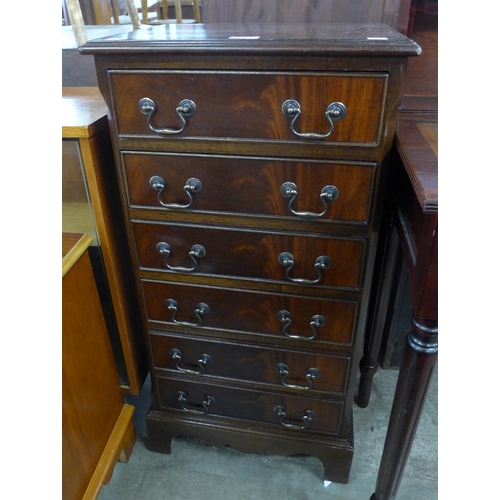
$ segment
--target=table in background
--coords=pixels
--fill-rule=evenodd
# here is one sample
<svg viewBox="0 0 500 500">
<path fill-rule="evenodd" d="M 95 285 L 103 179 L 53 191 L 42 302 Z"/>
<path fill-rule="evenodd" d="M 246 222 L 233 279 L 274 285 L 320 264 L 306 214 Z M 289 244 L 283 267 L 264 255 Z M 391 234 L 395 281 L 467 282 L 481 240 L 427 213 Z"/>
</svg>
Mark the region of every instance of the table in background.
<svg viewBox="0 0 500 500">
<path fill-rule="evenodd" d="M 366 337 L 364 355 L 360 363 L 361 375 L 356 401 L 361 408 L 368 405 L 373 377 L 378 368 L 379 354 L 384 331 L 388 329 L 391 311 L 394 307 L 394 290 L 400 287 L 397 270 L 400 252 L 408 274 L 410 314 L 408 318 L 409 331 L 405 339 L 397 385 L 375 492 L 371 500 L 390 500 L 396 497 L 424 404 L 429 383 L 437 361 L 438 343 L 438 87 L 438 29 L 437 0 L 417 0 L 412 3 L 412 16 L 408 25 L 407 34 L 420 44 L 423 51 L 420 57 L 409 60 L 395 137 L 394 158 L 390 172 L 385 219 L 379 246 L 377 277 L 372 295 L 369 325 Z M 405 313 L 401 306 L 394 314 Z"/>
</svg>

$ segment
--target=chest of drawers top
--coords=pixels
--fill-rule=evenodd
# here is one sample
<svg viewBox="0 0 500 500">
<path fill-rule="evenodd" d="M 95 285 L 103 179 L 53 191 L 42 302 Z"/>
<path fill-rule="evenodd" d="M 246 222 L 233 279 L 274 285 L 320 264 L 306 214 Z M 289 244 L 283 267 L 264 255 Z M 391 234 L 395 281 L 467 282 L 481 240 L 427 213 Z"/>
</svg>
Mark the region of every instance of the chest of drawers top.
<svg viewBox="0 0 500 500">
<path fill-rule="evenodd" d="M 417 44 L 384 23 L 354 24 L 339 23 L 317 24 L 239 24 L 225 23 L 227 24 L 160 25 L 89 41 L 79 50 L 83 53 L 125 54 L 137 49 L 143 55 L 158 54 L 163 52 L 187 54 L 213 52 L 231 54 L 280 54 L 311 55 L 402 56 L 406 57 L 420 54 L 421 50 Z"/>
<path fill-rule="evenodd" d="M 273 25 L 198 24 L 194 25 L 161 25 L 88 42 L 79 50 L 95 56 L 100 89 L 112 111 L 115 132 L 120 139 L 120 149 L 142 149 L 137 140 L 147 140 L 144 148 L 152 151 L 164 149 L 162 138 L 169 136 L 169 150 L 213 153 L 213 143 L 223 141 L 225 153 L 330 158 L 334 148 L 341 148 L 342 154 L 335 157 L 377 160 L 379 151 L 386 151 L 385 139 L 393 134 L 387 127 L 399 99 L 400 81 L 406 57 L 419 54 L 421 47 L 385 24 Z M 286 153 L 279 150 L 286 142 Z"/>
</svg>

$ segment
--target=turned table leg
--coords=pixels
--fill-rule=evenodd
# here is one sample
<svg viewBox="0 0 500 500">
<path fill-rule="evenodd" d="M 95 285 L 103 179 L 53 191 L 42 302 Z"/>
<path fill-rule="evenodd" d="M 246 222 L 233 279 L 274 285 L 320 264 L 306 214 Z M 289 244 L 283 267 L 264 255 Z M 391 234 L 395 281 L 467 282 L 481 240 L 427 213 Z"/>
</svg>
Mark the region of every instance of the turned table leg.
<svg viewBox="0 0 500 500">
<path fill-rule="evenodd" d="M 359 364 L 360 372 L 360 377 L 355 402 L 359 407 L 364 408 L 368 406 L 372 387 L 373 379 L 378 370 L 378 358 L 390 301 L 393 282 L 399 260 L 400 248 L 399 237 L 396 228 L 394 219 L 390 218 L 386 226 L 386 235 L 384 239 L 384 246 L 381 259 L 381 263 L 380 278 L 377 280 L 378 284 L 378 289 L 375 296 L 375 302 L 365 343 L 364 354 Z"/>
<path fill-rule="evenodd" d="M 422 321 L 412 318 L 412 331 L 408 334 L 407 341 L 403 355 L 386 438 L 375 491 L 369 500 L 389 500 L 395 498 L 398 490 L 422 411 L 430 381 L 437 360 L 438 344 L 438 330 L 436 321 Z"/>
</svg>

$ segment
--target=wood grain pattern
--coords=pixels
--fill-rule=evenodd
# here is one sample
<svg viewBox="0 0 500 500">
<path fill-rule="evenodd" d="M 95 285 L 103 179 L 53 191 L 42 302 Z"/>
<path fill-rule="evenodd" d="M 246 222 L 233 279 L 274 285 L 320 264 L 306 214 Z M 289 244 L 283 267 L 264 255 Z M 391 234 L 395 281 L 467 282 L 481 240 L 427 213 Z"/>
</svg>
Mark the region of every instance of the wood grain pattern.
<svg viewBox="0 0 500 500">
<path fill-rule="evenodd" d="M 123 219 L 117 216 L 122 208 L 107 116 L 107 107 L 97 88 L 62 88 L 62 135 L 69 142 L 69 138 L 73 138 L 77 141 L 80 161 L 80 176 L 85 175 L 86 201 L 91 204 L 92 218 L 87 217 L 95 223 L 92 233 L 96 230 L 104 264 L 127 372 L 126 376 L 132 394 L 139 394 L 147 373 L 147 361 L 138 313 L 138 299 L 135 293 L 129 256 L 118 251 L 126 240 L 126 231 Z"/>
<path fill-rule="evenodd" d="M 345 392 L 347 375 L 350 363 L 350 356 L 317 354 L 264 347 L 251 346 L 240 343 L 223 342 L 219 340 L 211 341 L 167 334 L 150 333 L 150 340 L 153 352 L 153 359 L 155 370 L 162 369 L 182 373 L 176 367 L 176 362 L 169 353 L 172 348 L 180 350 L 183 358 L 179 363 L 179 367 L 199 371 L 198 361 L 202 354 L 208 354 L 211 359 L 206 365 L 200 379 L 224 379 L 227 384 L 230 379 L 246 382 L 252 388 L 259 384 L 280 389 L 285 387 L 282 383 L 283 376 L 276 369 L 277 363 L 285 363 L 288 367 L 289 375 L 285 378 L 285 383 L 299 386 L 305 389 L 292 389 L 295 394 L 325 393 L 330 396 L 343 396 Z M 321 374 L 311 382 L 311 389 L 308 385 L 306 375 L 309 368 L 317 368 Z"/>
<path fill-rule="evenodd" d="M 271 340 L 286 341 L 286 345 L 304 349 L 332 348 L 331 344 L 348 345 L 352 343 L 358 303 L 354 301 L 345 301 L 307 297 L 298 297 L 274 293 L 253 293 L 248 291 L 201 286 L 197 285 L 191 286 L 180 283 L 168 283 L 142 280 L 142 284 L 148 317 L 154 328 L 171 329 L 177 327 L 172 320 L 172 313 L 165 305 L 166 300 L 172 298 L 179 304 L 176 320 L 195 323 L 198 321 L 194 313 L 198 303 L 206 303 L 210 308 L 210 313 L 203 317 L 202 326 L 197 328 L 183 326 L 182 329 L 204 335 L 212 333 L 220 335 L 225 331 L 233 333 L 243 332 L 247 338 L 264 335 Z M 289 311 L 293 322 L 287 330 L 288 334 L 309 337 L 314 333 L 309 326 L 312 316 L 321 315 L 325 318 L 326 325 L 316 328 L 317 336 L 314 340 L 290 340 L 283 332 L 285 324 L 278 319 L 278 313 L 282 310 Z"/>
<path fill-rule="evenodd" d="M 438 209 L 438 161 L 437 150 L 432 147 L 432 143 L 437 141 L 437 116 L 430 115 L 426 117 L 401 116 L 398 120 L 397 131 L 395 143 L 404 168 L 412 185 L 416 197 L 423 213 L 437 213 Z M 424 135 L 419 127 L 426 126 L 434 127 L 427 129 L 428 135 Z"/>
<path fill-rule="evenodd" d="M 88 253 L 89 237 L 70 235 L 63 243 L 62 318 L 62 489 L 64 498 L 70 500 L 81 500 L 99 462 L 124 405 L 119 381 Z"/>
<path fill-rule="evenodd" d="M 245 421 L 255 421 L 268 423 L 280 429 L 279 417 L 273 410 L 276 405 L 282 405 L 286 407 L 287 413 L 287 423 L 292 423 L 296 425 L 303 425 L 302 418 L 305 410 L 311 410 L 315 412 L 316 416 L 311 422 L 308 429 L 301 432 L 307 436 L 307 432 L 322 431 L 333 436 L 338 433 L 343 403 L 339 401 L 331 401 L 258 391 L 238 389 L 225 386 L 212 385 L 157 376 L 156 381 L 159 395 L 160 405 L 165 408 L 178 409 L 182 412 L 181 404 L 177 400 L 177 391 L 183 391 L 189 397 L 185 408 L 199 410 L 202 402 L 207 394 L 214 397 L 215 402 L 210 408 L 209 414 L 236 418 Z"/>
<path fill-rule="evenodd" d="M 95 56 L 99 85 L 111 111 L 111 123 L 121 178 L 121 189 L 129 231 L 129 249 L 135 260 L 137 281 L 141 287 L 153 377 L 152 410 L 146 418 L 151 449 L 168 453 L 174 436 L 187 434 L 245 451 L 282 454 L 307 453 L 320 457 L 325 467 L 325 479 L 347 483 L 353 453 L 352 400 L 365 322 L 381 214 L 382 188 L 387 174 L 386 157 L 391 149 L 406 57 L 421 52 L 417 45 L 386 25 L 329 23 L 281 24 L 240 24 L 179 26 L 174 37 L 164 26 L 86 43 L 81 52 Z M 302 196 L 297 202 L 298 210 L 317 210 L 318 192 L 334 176 L 349 196 L 330 208 L 330 221 L 306 221 L 293 218 L 276 193 L 290 175 Z M 285 338 L 276 322 L 277 308 L 292 308 L 294 331 L 306 329 L 317 304 L 334 331 L 320 334 L 318 344 Z M 280 107 L 286 99 L 297 99 L 303 111 L 295 125 L 296 131 L 322 133 L 329 129 L 325 111 L 329 102 L 342 101 L 348 110 L 327 139 L 306 139 L 295 134 Z M 159 168 L 165 176 L 166 200 L 185 201 L 185 177 L 202 177 L 203 190 L 196 194 L 192 208 L 175 211 L 157 207 L 156 193 L 148 192 L 149 179 Z M 193 99 L 197 108 L 181 135 L 165 137 L 150 129 L 137 104 L 144 97 L 154 100 L 157 110 L 151 120 L 154 127 L 180 127 L 175 110 L 182 99 Z M 319 381 L 330 367 L 340 378 L 327 380 L 324 390 L 293 388 L 276 383 L 276 363 L 289 361 L 290 379 L 303 381 L 310 362 L 321 364 Z M 214 349 L 216 373 L 183 373 L 171 366 L 168 351 L 177 341 L 182 347 L 186 366 L 196 366 L 200 347 Z M 273 409 L 279 403 L 287 407 L 287 421 L 302 426 L 304 412 L 310 405 L 319 415 L 304 432 L 283 426 Z M 332 256 L 333 267 L 322 271 L 319 283 L 297 283 L 294 279 L 313 281 L 318 278 L 314 265 L 320 255 Z M 211 310 L 197 327 L 195 309 L 201 300 L 210 305 Z M 212 392 L 217 404 L 207 415 L 199 411 L 204 397 Z M 290 251 L 295 261 L 294 269 L 279 264 L 278 254 Z M 178 300 L 177 321 L 164 309 L 167 298 Z M 206 254 L 193 260 L 188 255 L 194 244 L 204 246 Z M 155 249 L 160 241 L 170 245 L 168 260 Z M 185 390 L 189 397 L 183 410 L 175 392 Z M 259 16 L 265 16 L 270 4 L 262 4 Z M 320 4 L 308 2 L 319 14 Z M 390 16 L 385 6 L 378 16 Z"/>
<path fill-rule="evenodd" d="M 91 137 L 100 131 L 108 128 L 107 111 L 107 107 L 97 87 L 63 87 L 62 92 L 61 111 L 62 137 L 74 139 Z"/>
<path fill-rule="evenodd" d="M 124 404 L 122 409 L 101 457 L 82 499 L 83 500 L 97 500 L 102 486 L 108 484 L 112 476 L 115 465 L 117 461 L 124 462 L 128 462 L 134 446 L 136 438 L 132 417 L 135 409 L 132 405 Z"/>
<path fill-rule="evenodd" d="M 136 50 L 144 57 L 164 53 L 174 57 L 178 54 L 196 54 L 206 57 L 230 54 L 244 56 L 254 56 L 259 53 L 268 57 L 279 54 L 296 56 L 311 55 L 321 55 L 339 57 L 353 57 L 372 56 L 376 53 L 377 57 L 402 57 L 415 56 L 421 54 L 421 49 L 416 43 L 384 23 L 333 23 L 323 22 L 306 24 L 254 23 L 177 25 L 175 31 L 166 26 L 138 30 L 88 41 L 79 51 L 83 54 L 121 56 Z"/>
<path fill-rule="evenodd" d="M 428 143 L 437 158 L 438 156 L 438 122 L 434 123 L 419 123 L 417 126 L 419 130 L 422 134 Z"/>
<path fill-rule="evenodd" d="M 332 135 L 318 141 L 356 143 L 378 143 L 380 139 L 380 113 L 385 93 L 387 75 L 370 73 L 346 75 L 253 73 L 209 72 L 112 72 L 111 76 L 119 131 L 123 135 L 157 135 L 148 128 L 146 116 L 139 111 L 138 102 L 146 96 L 153 100 L 157 108 L 152 121 L 154 127 L 180 129 L 181 122 L 175 111 L 182 99 L 191 99 L 197 106 L 195 115 L 187 119 L 188 125 L 181 137 L 241 138 L 287 140 L 299 139 L 290 129 L 291 119 L 283 115 L 281 109 L 284 102 L 290 98 L 299 101 L 302 112 L 295 125 L 297 132 L 327 133 L 330 127 L 325 115 L 328 105 L 334 102 L 342 102 L 347 110 L 347 115 L 336 123 Z"/>
<path fill-rule="evenodd" d="M 438 141 L 437 127 L 438 121 L 437 116 L 420 117 L 402 116 L 398 119 L 395 143 L 404 168 L 412 185 L 413 191 L 424 213 L 438 213 L 438 164 L 437 147 L 432 145 Z M 421 127 L 426 127 L 427 135 L 423 133 Z"/>
<path fill-rule="evenodd" d="M 292 207 L 296 211 L 308 211 L 320 214 L 325 209 L 319 197 L 324 186 L 333 185 L 338 189 L 339 195 L 337 199 L 327 204 L 328 208 L 321 220 L 339 220 L 351 222 L 368 222 L 375 164 L 371 163 L 350 163 L 282 160 L 276 159 L 260 159 L 252 157 L 234 157 L 158 154 L 141 154 L 128 152 L 123 154 L 123 161 L 128 188 L 129 204 L 135 207 L 148 207 L 164 210 L 158 200 L 158 192 L 150 188 L 149 181 L 154 176 L 160 176 L 165 182 L 165 189 L 160 198 L 163 203 L 185 204 L 190 201 L 184 190 L 187 180 L 194 177 L 202 182 L 202 191 L 194 195 L 195 200 L 188 211 L 279 216 L 294 219 L 301 219 L 288 209 L 290 199 L 283 196 L 280 191 L 283 182 L 292 182 L 296 184 L 299 194 Z"/>
<path fill-rule="evenodd" d="M 229 228 L 202 227 L 186 225 L 142 223 L 136 222 L 133 227 L 138 253 L 139 264 L 141 268 L 159 270 L 174 273 L 165 266 L 165 259 L 156 249 L 158 242 L 166 242 L 171 248 L 171 254 L 168 260 L 170 266 L 193 267 L 193 262 L 188 255 L 193 245 L 202 245 L 207 253 L 204 257 L 197 259 L 199 263 L 195 274 L 241 277 L 266 281 L 287 281 L 285 274 L 287 267 L 279 264 L 278 257 L 282 252 L 289 252 L 294 256 L 295 264 L 291 277 L 303 279 L 315 280 L 318 276 L 314 266 L 318 257 L 325 255 L 331 259 L 333 266 L 323 271 L 321 281 L 316 286 L 332 286 L 355 289 L 361 287 L 361 276 L 365 245 L 365 240 L 331 238 L 306 234 L 296 236 L 291 234 L 236 230 Z"/>
</svg>

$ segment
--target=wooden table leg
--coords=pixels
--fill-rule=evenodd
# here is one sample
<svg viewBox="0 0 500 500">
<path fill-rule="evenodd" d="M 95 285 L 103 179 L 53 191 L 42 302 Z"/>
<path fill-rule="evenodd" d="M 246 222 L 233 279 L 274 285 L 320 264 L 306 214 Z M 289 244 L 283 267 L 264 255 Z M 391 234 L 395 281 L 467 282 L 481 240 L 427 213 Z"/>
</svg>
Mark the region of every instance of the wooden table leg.
<svg viewBox="0 0 500 500">
<path fill-rule="evenodd" d="M 378 289 L 375 295 L 375 301 L 365 342 L 364 353 L 359 365 L 360 371 L 360 378 L 355 401 L 359 407 L 366 408 L 369 403 L 373 380 L 378 368 L 378 359 L 391 296 L 392 287 L 400 253 L 400 244 L 395 219 L 390 217 L 385 225 L 385 234 L 380 264 L 381 268 L 378 282 Z"/>
<path fill-rule="evenodd" d="M 412 331 L 408 334 L 407 341 L 404 351 L 386 438 L 375 491 L 369 500 L 390 500 L 396 497 L 422 411 L 430 381 L 437 360 L 438 344 L 438 330 L 436 321 L 418 320 L 412 317 Z"/>
</svg>

